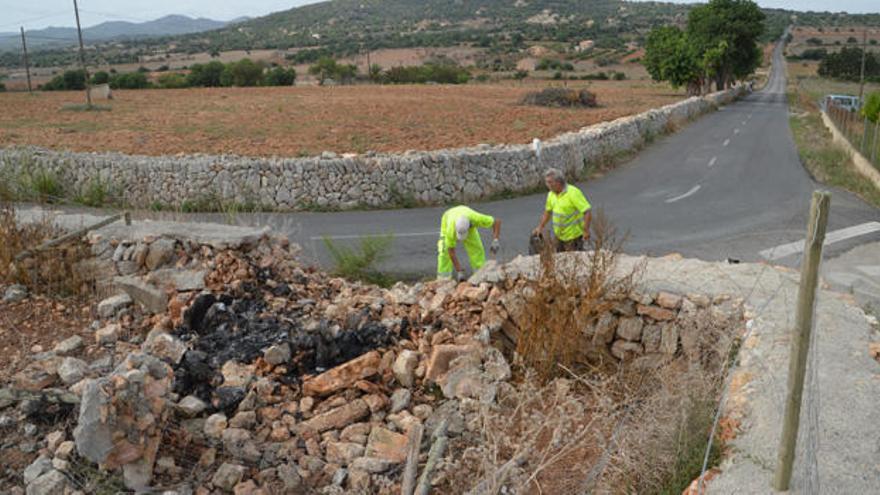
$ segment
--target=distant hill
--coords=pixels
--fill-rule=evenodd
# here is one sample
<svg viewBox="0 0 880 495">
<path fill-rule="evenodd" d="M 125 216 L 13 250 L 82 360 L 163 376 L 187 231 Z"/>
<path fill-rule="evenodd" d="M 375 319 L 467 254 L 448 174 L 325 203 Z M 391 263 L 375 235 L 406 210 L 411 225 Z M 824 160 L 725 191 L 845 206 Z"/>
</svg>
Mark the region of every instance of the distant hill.
<svg viewBox="0 0 880 495">
<path fill-rule="evenodd" d="M 153 37 L 178 35 L 201 32 L 224 27 L 232 23 L 245 21 L 249 18 L 240 18 L 229 22 L 219 21 L 203 18 L 192 18 L 180 15 L 169 15 L 155 20 L 141 23 L 122 21 L 114 21 L 106 22 L 87 28 L 83 29 L 83 37 L 86 44 Z M 29 49 L 35 50 L 43 48 L 61 47 L 77 43 L 77 33 L 75 28 L 69 27 L 49 27 L 44 29 L 26 32 Z M 20 34 L 16 32 L 0 33 L 0 50 L 20 50 Z"/>
</svg>

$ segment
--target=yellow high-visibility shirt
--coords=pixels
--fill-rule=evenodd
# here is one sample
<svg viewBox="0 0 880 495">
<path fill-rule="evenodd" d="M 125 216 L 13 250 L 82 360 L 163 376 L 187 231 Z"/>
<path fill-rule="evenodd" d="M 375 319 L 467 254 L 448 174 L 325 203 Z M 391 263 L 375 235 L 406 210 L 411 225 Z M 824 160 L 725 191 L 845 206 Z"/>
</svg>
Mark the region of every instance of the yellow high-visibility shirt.
<svg viewBox="0 0 880 495">
<path fill-rule="evenodd" d="M 569 241 L 584 235 L 584 214 L 591 209 L 591 205 L 584 196 L 581 190 L 568 183 L 560 194 L 551 191 L 548 193 L 545 210 L 551 213 L 554 234 L 560 241 Z"/>
<path fill-rule="evenodd" d="M 462 216 L 466 216 L 470 222 L 470 228 L 469 235 L 477 228 L 491 228 L 496 220 L 491 216 L 482 214 L 464 205 L 451 208 L 444 212 L 441 221 L 441 237 L 447 249 L 455 247 L 458 240 L 455 228 L 455 224 L 457 219 Z"/>
</svg>

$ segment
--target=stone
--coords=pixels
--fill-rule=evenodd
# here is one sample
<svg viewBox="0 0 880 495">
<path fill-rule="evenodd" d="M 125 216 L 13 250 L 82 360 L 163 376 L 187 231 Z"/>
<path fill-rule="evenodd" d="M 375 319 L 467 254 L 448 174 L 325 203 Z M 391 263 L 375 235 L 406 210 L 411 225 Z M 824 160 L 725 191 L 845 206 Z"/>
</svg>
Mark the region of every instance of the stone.
<svg viewBox="0 0 880 495">
<path fill-rule="evenodd" d="M 123 309 L 132 305 L 133 301 L 131 297 L 126 293 L 124 293 L 109 297 L 103 300 L 98 304 L 97 309 L 98 316 L 102 318 L 111 318 L 115 316 Z"/>
<path fill-rule="evenodd" d="M 442 344 L 433 347 L 431 355 L 428 361 L 425 379 L 431 381 L 437 382 L 437 380 L 448 372 L 450 364 L 453 360 L 461 356 L 472 353 L 477 349 L 471 345 Z"/>
<path fill-rule="evenodd" d="M 53 348 L 53 352 L 58 355 L 62 356 L 76 352 L 83 347 L 83 339 L 78 335 L 74 335 L 60 342 Z"/>
<path fill-rule="evenodd" d="M 339 468 L 333 474 L 331 482 L 334 486 L 341 487 L 344 483 L 347 478 L 348 474 L 347 470 L 343 468 Z"/>
<path fill-rule="evenodd" d="M 647 325 L 643 328 L 642 335 L 642 343 L 646 353 L 655 353 L 660 351 L 662 336 L 662 328 L 658 325 Z"/>
<path fill-rule="evenodd" d="M 63 431 L 53 431 L 46 436 L 46 448 L 49 452 L 54 454 L 56 450 L 60 443 L 64 441 L 65 435 Z"/>
<path fill-rule="evenodd" d="M 224 379 L 223 384 L 224 387 L 247 387 L 254 378 L 255 366 L 242 364 L 232 360 L 225 362 L 221 369 L 221 373 Z"/>
<path fill-rule="evenodd" d="M 173 268 L 156 270 L 147 276 L 147 280 L 158 287 L 170 289 L 177 292 L 202 291 L 205 287 L 205 279 L 207 272 L 204 270 L 186 270 Z"/>
<path fill-rule="evenodd" d="M 227 463 L 223 463 L 217 470 L 212 478 L 212 484 L 217 488 L 222 490 L 231 491 L 235 485 L 241 481 L 246 471 L 245 467 L 237 464 Z"/>
<path fill-rule="evenodd" d="M 229 427 L 232 428 L 253 429 L 255 427 L 257 420 L 255 411 L 240 411 L 229 421 Z"/>
<path fill-rule="evenodd" d="M 371 431 L 368 440 L 365 453 L 366 457 L 376 458 L 385 460 L 396 463 L 403 462 L 406 458 L 407 435 L 396 433 L 379 426 L 374 426 Z"/>
<path fill-rule="evenodd" d="M 144 261 L 145 266 L 148 270 L 152 271 L 172 261 L 175 253 L 175 240 L 166 238 L 161 238 L 156 240 L 149 245 L 149 249 Z"/>
<path fill-rule="evenodd" d="M 264 353 L 264 360 L 269 364 L 275 366 L 287 363 L 291 358 L 291 352 L 289 344 L 285 343 L 270 346 Z"/>
<path fill-rule="evenodd" d="M 667 321 L 675 319 L 676 313 L 670 310 L 654 306 L 640 304 L 637 307 L 637 313 L 642 316 L 647 316 L 657 321 Z"/>
<path fill-rule="evenodd" d="M 325 458 L 329 462 L 344 466 L 348 466 L 354 459 L 362 456 L 365 450 L 363 446 L 352 442 L 327 442 Z"/>
<path fill-rule="evenodd" d="M 207 408 L 207 404 L 196 396 L 192 395 L 188 395 L 179 401 L 177 405 L 177 410 L 184 416 L 190 418 L 197 416 Z"/>
<path fill-rule="evenodd" d="M 54 469 L 51 469 L 37 478 L 27 485 L 26 492 L 27 495 L 53 495 L 62 494 L 70 489 L 70 484 L 66 475 Z"/>
<path fill-rule="evenodd" d="M 388 461 L 390 460 L 370 457 L 361 457 L 352 461 L 349 467 L 353 470 L 359 470 L 374 474 L 379 474 L 388 471 L 396 462 Z"/>
<path fill-rule="evenodd" d="M 78 382 L 83 379 L 88 368 L 88 364 L 85 362 L 79 359 L 71 357 L 65 357 L 58 368 L 58 373 L 59 377 L 64 384 L 68 386 Z"/>
<path fill-rule="evenodd" d="M 75 443 L 69 440 L 61 442 L 55 451 L 55 457 L 64 460 L 70 460 L 74 454 L 75 448 Z"/>
<path fill-rule="evenodd" d="M 660 351 L 665 354 L 675 354 L 678 348 L 679 334 L 679 329 L 677 325 L 672 323 L 662 326 L 661 337 Z"/>
<path fill-rule="evenodd" d="M 393 391 L 391 398 L 391 405 L 390 412 L 393 414 L 401 411 L 407 408 L 411 402 L 412 393 L 409 389 L 403 388 Z"/>
<path fill-rule="evenodd" d="M 309 429 L 320 433 L 332 429 L 339 429 L 366 418 L 370 413 L 370 408 L 364 399 L 357 399 L 344 405 L 326 412 L 318 415 L 302 423 L 301 428 Z"/>
<path fill-rule="evenodd" d="M 625 317 L 620 319 L 617 327 L 616 334 L 621 338 L 629 341 L 636 342 L 640 341 L 644 324 L 641 318 L 635 317 Z"/>
<path fill-rule="evenodd" d="M 110 324 L 101 328 L 95 332 L 95 338 L 97 343 L 103 345 L 115 343 L 119 338 L 119 335 L 121 328 L 119 324 Z"/>
<path fill-rule="evenodd" d="M 604 346 L 609 344 L 613 341 L 618 321 L 609 311 L 601 315 L 595 326 L 593 331 L 592 344 L 595 346 Z"/>
<path fill-rule="evenodd" d="M 256 483 L 252 480 L 246 480 L 235 485 L 233 489 L 233 495 L 265 495 L 265 492 L 257 487 Z"/>
<path fill-rule="evenodd" d="M 409 388 L 414 386 L 415 382 L 415 377 L 414 372 L 419 360 L 419 356 L 417 352 L 410 350 L 402 350 L 392 365 L 392 370 L 397 381 L 405 387 Z"/>
<path fill-rule="evenodd" d="M 466 365 L 454 367 L 443 378 L 441 384 L 441 390 L 445 397 L 459 399 L 475 399 L 485 404 L 489 404 L 494 402 L 497 392 L 497 386 L 486 377 L 478 367 L 471 364 L 464 364 Z"/>
<path fill-rule="evenodd" d="M 315 377 L 306 380 L 303 385 L 303 394 L 314 396 L 325 396 L 346 388 L 353 386 L 355 382 L 373 376 L 378 372 L 381 362 L 381 355 L 375 351 L 371 351 L 363 355 L 331 369 Z"/>
<path fill-rule="evenodd" d="M 92 380 L 87 383 L 82 395 L 77 425 L 74 431 L 74 436 L 77 452 L 81 455 L 95 463 L 103 463 L 114 446 L 111 427 L 104 421 L 110 404 L 110 396 L 104 388 L 109 386 L 109 379 Z"/>
<path fill-rule="evenodd" d="M 217 439 L 221 438 L 223 432 L 227 427 L 227 417 L 221 413 L 216 413 L 209 416 L 205 421 L 203 432 L 208 438 Z"/>
<path fill-rule="evenodd" d="M 222 434 L 222 438 L 224 447 L 228 453 L 237 459 L 252 463 L 256 462 L 260 459 L 261 455 L 252 439 L 249 431 L 239 428 L 226 428 Z"/>
<path fill-rule="evenodd" d="M 642 346 L 639 343 L 622 340 L 616 340 L 611 347 L 611 354 L 618 359 L 622 361 L 628 361 L 632 359 L 636 356 L 642 354 L 643 350 Z"/>
<path fill-rule="evenodd" d="M 423 421 L 430 417 L 433 411 L 433 409 L 430 405 L 426 404 L 420 404 L 413 407 L 412 411 L 414 416 Z"/>
<path fill-rule="evenodd" d="M 139 278 L 131 276 L 114 277 L 114 284 L 119 288 L 124 291 L 147 312 L 155 314 L 161 314 L 165 312 L 167 308 L 168 300 L 167 294 L 162 290 L 145 282 Z"/>
<path fill-rule="evenodd" d="M 357 493 L 370 493 L 371 481 L 371 474 L 362 470 L 353 470 L 355 469 L 349 471 L 348 480 L 348 489 Z"/>
<path fill-rule="evenodd" d="M 52 469 L 53 469 L 52 460 L 49 456 L 41 455 L 36 458 L 23 472 L 23 480 L 25 485 L 29 485 L 35 480 Z"/>
<path fill-rule="evenodd" d="M 187 345 L 175 337 L 167 333 L 153 331 L 147 338 L 142 347 L 144 351 L 149 353 L 173 365 L 179 364 L 187 350 Z"/>
<path fill-rule="evenodd" d="M 2 302 L 7 303 L 11 303 L 18 302 L 26 298 L 28 293 L 27 289 L 24 285 L 18 284 L 13 284 L 6 288 Z"/>
<path fill-rule="evenodd" d="M 661 292 L 657 296 L 655 302 L 662 308 L 673 310 L 678 309 L 682 301 L 682 297 L 678 295 L 666 292 Z"/>
<path fill-rule="evenodd" d="M 296 493 L 296 491 L 300 489 L 302 483 L 302 479 L 299 474 L 295 465 L 289 464 L 282 464 L 276 467 L 277 476 L 282 483 L 285 493 Z"/>
</svg>

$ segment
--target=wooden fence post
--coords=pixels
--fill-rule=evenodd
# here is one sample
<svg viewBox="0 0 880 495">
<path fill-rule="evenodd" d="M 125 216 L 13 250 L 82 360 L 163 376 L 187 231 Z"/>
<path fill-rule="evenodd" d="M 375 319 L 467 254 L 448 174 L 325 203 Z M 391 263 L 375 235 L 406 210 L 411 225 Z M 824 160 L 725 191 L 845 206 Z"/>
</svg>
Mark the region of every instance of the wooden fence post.
<svg viewBox="0 0 880 495">
<path fill-rule="evenodd" d="M 797 440 L 805 372 L 813 323 L 814 304 L 818 278 L 818 270 L 821 259 L 830 204 L 831 193 L 814 191 L 812 199 L 804 251 L 796 313 L 796 323 L 792 333 L 791 348 L 783 427 L 774 479 L 773 488 L 779 491 L 788 491 L 790 484 L 794 457 Z"/>
</svg>

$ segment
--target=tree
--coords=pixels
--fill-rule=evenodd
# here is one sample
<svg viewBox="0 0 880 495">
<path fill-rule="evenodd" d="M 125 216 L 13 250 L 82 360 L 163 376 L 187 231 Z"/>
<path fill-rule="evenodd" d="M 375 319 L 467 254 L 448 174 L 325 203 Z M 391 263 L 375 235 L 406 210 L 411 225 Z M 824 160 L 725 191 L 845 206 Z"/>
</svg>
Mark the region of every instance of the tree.
<svg viewBox="0 0 880 495">
<path fill-rule="evenodd" d="M 280 67 L 276 67 L 266 73 L 264 80 L 264 84 L 267 86 L 290 86 L 294 84 L 296 77 L 296 72 L 293 68 L 287 69 Z"/>
<path fill-rule="evenodd" d="M 687 28 L 688 41 L 705 61 L 704 54 L 710 50 L 718 50 L 721 42 L 727 42 L 723 52 L 714 52 L 710 58 L 716 65 L 714 72 L 714 79 L 719 90 L 731 84 L 734 80 L 747 77 L 760 65 L 762 54 L 757 42 L 765 30 L 765 15 L 755 3 L 749 0 L 710 0 L 710 3 L 695 6 L 689 14 Z"/>
<path fill-rule="evenodd" d="M 867 97 L 861 111 L 863 116 L 873 123 L 877 123 L 880 118 L 880 92 L 872 92 Z"/>
<path fill-rule="evenodd" d="M 854 81 L 859 80 L 861 72 L 862 53 L 862 49 L 857 47 L 844 47 L 837 53 L 828 54 L 820 63 L 818 69 L 818 74 L 823 77 L 834 78 Z M 865 77 L 870 78 L 876 76 L 880 76 L 880 63 L 874 53 L 870 51 L 865 54 Z"/>
<path fill-rule="evenodd" d="M 654 81 L 667 81 L 675 88 L 686 86 L 689 94 L 699 94 L 702 83 L 702 73 L 698 55 L 688 40 L 687 34 L 676 27 L 664 26 L 653 30 L 649 33 L 642 62 Z"/>
<path fill-rule="evenodd" d="M 228 64 L 226 67 L 230 84 L 235 86 L 246 87 L 259 85 L 263 79 L 263 66 L 252 61 L 251 59 L 246 58 L 233 63 Z"/>
<path fill-rule="evenodd" d="M 308 73 L 317 77 L 320 85 L 323 85 L 326 79 L 334 77 L 334 76 L 338 70 L 338 64 L 334 59 L 325 56 L 318 59 L 316 63 L 309 67 Z"/>
<path fill-rule="evenodd" d="M 221 78 L 225 69 L 225 65 L 221 62 L 217 61 L 213 61 L 206 64 L 195 64 L 190 67 L 190 73 L 187 77 L 190 86 L 211 87 L 217 87 L 221 86 Z"/>
<path fill-rule="evenodd" d="M 96 85 L 104 84 L 108 83 L 110 78 L 110 74 L 104 71 L 96 71 L 92 76 L 91 80 L 91 84 Z"/>
<path fill-rule="evenodd" d="M 368 75 L 370 80 L 375 82 L 380 80 L 383 71 L 382 67 L 378 64 L 373 64 L 369 67 L 369 71 Z"/>
</svg>

